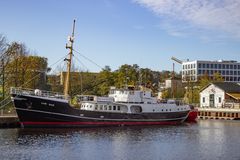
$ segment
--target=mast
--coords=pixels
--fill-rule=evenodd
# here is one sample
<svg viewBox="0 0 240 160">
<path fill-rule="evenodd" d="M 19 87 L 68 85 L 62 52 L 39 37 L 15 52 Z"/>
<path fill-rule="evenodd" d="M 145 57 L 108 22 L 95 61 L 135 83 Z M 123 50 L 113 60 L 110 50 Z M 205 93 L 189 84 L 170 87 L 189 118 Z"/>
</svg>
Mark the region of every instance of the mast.
<svg viewBox="0 0 240 160">
<path fill-rule="evenodd" d="M 65 59 L 66 62 L 67 60 L 67 70 L 65 83 L 64 92 L 65 98 L 67 99 L 69 95 L 70 78 L 71 66 L 72 61 L 73 49 L 74 35 L 75 27 L 75 21 L 74 19 L 73 24 L 72 36 L 69 36 L 68 41 L 70 43 L 66 44 L 66 49 L 69 49 L 69 53 L 68 58 Z"/>
<path fill-rule="evenodd" d="M 175 84 L 176 86 L 175 81 L 175 72 L 174 74 L 175 70 L 175 63 L 173 63 L 173 68 L 171 82 L 172 80 L 171 84 L 172 82 L 171 86 L 172 96 L 172 98 L 174 98 L 175 92 Z"/>
</svg>

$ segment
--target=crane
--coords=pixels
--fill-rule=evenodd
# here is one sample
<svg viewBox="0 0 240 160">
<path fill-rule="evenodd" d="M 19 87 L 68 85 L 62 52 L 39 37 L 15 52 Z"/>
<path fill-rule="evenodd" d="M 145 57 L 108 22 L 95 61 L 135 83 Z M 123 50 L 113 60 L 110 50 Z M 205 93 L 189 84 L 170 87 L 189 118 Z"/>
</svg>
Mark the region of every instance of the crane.
<svg viewBox="0 0 240 160">
<path fill-rule="evenodd" d="M 172 60 L 180 64 L 184 63 L 183 62 L 183 61 L 180 60 L 175 57 L 171 57 Z"/>
</svg>

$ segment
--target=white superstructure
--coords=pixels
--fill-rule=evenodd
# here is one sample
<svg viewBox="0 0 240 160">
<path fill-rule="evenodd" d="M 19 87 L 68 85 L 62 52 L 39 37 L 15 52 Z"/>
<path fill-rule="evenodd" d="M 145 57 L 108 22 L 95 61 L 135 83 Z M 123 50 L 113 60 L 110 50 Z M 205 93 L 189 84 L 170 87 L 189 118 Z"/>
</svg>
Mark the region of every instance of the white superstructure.
<svg viewBox="0 0 240 160">
<path fill-rule="evenodd" d="M 83 100 L 80 103 L 81 105 L 81 109 L 87 110 L 104 112 L 129 113 L 141 113 L 168 112 L 174 112 L 189 111 L 190 109 L 189 105 L 185 105 L 178 103 L 177 103 L 173 100 L 169 100 L 165 103 L 160 103 L 158 102 L 156 97 L 152 97 L 150 91 L 135 90 L 129 89 L 117 89 L 113 88 L 115 89 L 111 89 L 108 97 L 104 97 L 88 96 L 83 101 L 84 98 L 79 98 Z"/>
</svg>

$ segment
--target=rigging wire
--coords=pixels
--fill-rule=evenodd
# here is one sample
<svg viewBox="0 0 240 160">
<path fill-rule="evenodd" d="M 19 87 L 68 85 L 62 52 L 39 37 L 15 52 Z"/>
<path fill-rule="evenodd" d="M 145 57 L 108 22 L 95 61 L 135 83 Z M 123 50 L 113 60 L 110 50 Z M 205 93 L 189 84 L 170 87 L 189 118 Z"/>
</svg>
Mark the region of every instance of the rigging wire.
<svg viewBox="0 0 240 160">
<path fill-rule="evenodd" d="M 75 56 L 73 56 L 80 64 L 81 65 L 87 70 L 88 70 L 87 66 L 83 63 Z"/>
<path fill-rule="evenodd" d="M 104 67 L 101 66 L 96 63 L 97 62 L 92 61 L 92 60 L 81 53 L 77 51 L 74 49 L 72 50 L 77 53 L 85 59 L 92 63 L 101 69 L 104 70 Z"/>
</svg>

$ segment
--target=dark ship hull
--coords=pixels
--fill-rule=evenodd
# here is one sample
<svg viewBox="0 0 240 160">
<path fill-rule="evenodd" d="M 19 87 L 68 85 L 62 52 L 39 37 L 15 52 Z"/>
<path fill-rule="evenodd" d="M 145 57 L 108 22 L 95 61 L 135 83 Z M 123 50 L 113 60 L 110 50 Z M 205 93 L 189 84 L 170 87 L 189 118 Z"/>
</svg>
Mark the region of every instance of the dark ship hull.
<svg viewBox="0 0 240 160">
<path fill-rule="evenodd" d="M 173 112 L 161 113 L 157 112 L 153 113 L 140 113 L 136 114 L 130 113 L 119 113 L 94 111 L 90 111 L 74 108 L 67 103 L 67 101 L 53 99 L 28 95 L 20 95 L 12 94 L 12 98 L 22 127 L 84 127 L 107 126 L 118 126 L 141 125 L 174 125 L 182 123 L 186 119 L 188 115 L 189 111 Z"/>
</svg>

